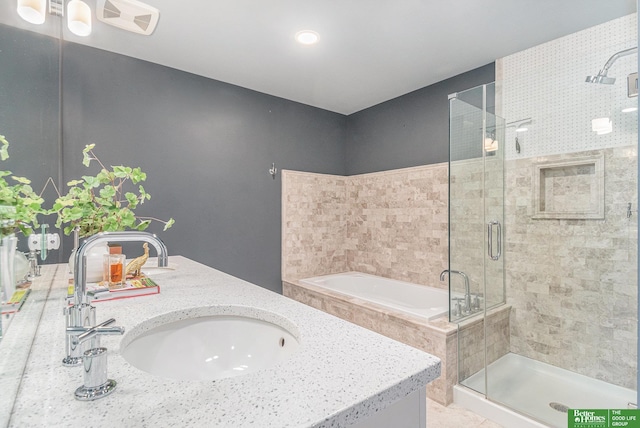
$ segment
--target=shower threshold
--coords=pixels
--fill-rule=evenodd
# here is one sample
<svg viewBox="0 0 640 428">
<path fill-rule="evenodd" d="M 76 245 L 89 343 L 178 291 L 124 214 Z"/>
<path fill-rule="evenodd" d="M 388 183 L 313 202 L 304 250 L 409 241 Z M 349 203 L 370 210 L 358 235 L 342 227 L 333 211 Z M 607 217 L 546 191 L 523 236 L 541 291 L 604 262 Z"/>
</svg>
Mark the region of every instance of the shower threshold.
<svg viewBox="0 0 640 428">
<path fill-rule="evenodd" d="M 562 428 L 567 428 L 568 416 L 564 409 L 627 409 L 630 402 L 636 403 L 636 391 L 614 385 L 512 353 L 509 353 L 488 366 L 488 388 L 491 401 L 484 398 L 485 388 L 485 373 L 484 369 L 460 383 L 467 388 L 457 385 L 454 390 L 454 402 L 459 405 L 505 426 L 532 427 L 548 426 Z M 545 424 L 544 426 L 519 414 L 519 412 Z M 477 393 L 469 391 L 468 387 Z"/>
</svg>

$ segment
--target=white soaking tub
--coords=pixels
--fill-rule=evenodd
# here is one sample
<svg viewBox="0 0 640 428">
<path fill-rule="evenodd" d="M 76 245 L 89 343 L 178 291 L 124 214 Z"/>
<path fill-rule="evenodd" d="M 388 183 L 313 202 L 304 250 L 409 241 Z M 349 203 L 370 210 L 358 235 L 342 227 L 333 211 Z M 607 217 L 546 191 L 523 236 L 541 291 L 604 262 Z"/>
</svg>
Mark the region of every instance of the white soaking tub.
<svg viewBox="0 0 640 428">
<path fill-rule="evenodd" d="M 301 279 L 301 283 L 323 288 L 371 302 L 432 320 L 447 314 L 449 302 L 448 291 L 427 286 L 356 272 L 347 272 L 343 273 L 327 275 Z"/>
</svg>

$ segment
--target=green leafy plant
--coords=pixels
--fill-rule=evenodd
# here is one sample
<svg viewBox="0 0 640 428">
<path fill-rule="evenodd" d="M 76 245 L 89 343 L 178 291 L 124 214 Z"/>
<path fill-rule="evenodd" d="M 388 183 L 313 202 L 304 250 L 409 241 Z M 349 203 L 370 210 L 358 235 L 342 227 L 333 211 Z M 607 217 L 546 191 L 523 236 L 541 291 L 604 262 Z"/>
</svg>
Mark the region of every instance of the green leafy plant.
<svg viewBox="0 0 640 428">
<path fill-rule="evenodd" d="M 57 213 L 56 227 L 60 228 L 64 225 L 64 233 L 68 235 L 77 227 L 79 231 L 79 236 L 84 237 L 105 231 L 120 231 L 129 229 L 145 230 L 153 220 L 163 223 L 165 231 L 175 223 L 173 217 L 166 221 L 151 217 L 145 217 L 137 216 L 134 211 L 138 206 L 151 198 L 140 183 L 146 181 L 146 175 L 139 167 L 133 168 L 125 166 L 113 166 L 109 170 L 97 157 L 94 152 L 95 144 L 89 144 L 83 151 L 83 164 L 89 168 L 93 160 L 101 167 L 100 171 L 94 176 L 87 175 L 78 180 L 68 182 L 69 189 L 67 193 L 55 200 L 53 211 Z"/>
<path fill-rule="evenodd" d="M 11 171 L 4 170 L 0 170 L 0 219 L 0 232 L 3 236 L 20 231 L 25 235 L 29 235 L 34 229 L 39 227 L 37 219 L 37 214 L 48 214 L 48 210 L 44 209 L 42 205 L 44 201 L 40 196 L 33 191 L 30 180 L 26 178 L 12 175 Z M 0 134 L 0 160 L 4 161 L 9 158 L 8 148 L 9 144 L 4 136 Z M 11 185 L 7 180 L 8 177 L 13 183 Z"/>
</svg>

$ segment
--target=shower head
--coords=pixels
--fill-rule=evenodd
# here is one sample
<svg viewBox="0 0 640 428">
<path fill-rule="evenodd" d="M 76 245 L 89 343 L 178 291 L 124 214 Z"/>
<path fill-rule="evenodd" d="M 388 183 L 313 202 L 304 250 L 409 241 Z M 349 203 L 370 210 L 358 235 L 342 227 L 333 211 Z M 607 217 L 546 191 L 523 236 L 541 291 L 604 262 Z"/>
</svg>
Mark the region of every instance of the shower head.
<svg viewBox="0 0 640 428">
<path fill-rule="evenodd" d="M 615 83 L 616 78 L 606 76 L 606 75 L 599 74 L 595 76 L 587 76 L 585 82 L 589 83 L 606 84 L 610 85 Z"/>
<path fill-rule="evenodd" d="M 585 82 L 589 83 L 606 84 L 610 85 L 614 83 L 616 79 L 612 77 L 608 77 L 607 74 L 609 69 L 617 59 L 623 56 L 629 55 L 637 52 L 637 47 L 633 47 L 618 52 L 611 56 L 604 66 L 599 72 L 596 76 L 587 76 Z"/>
</svg>

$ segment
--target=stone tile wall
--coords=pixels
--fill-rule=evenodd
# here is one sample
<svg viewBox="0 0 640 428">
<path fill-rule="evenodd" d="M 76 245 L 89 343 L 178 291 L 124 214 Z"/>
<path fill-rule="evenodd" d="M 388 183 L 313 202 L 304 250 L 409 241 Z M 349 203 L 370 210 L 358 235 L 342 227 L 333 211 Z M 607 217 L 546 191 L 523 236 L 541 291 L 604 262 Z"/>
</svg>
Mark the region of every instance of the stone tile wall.
<svg viewBox="0 0 640 428">
<path fill-rule="evenodd" d="M 615 384 L 635 389 L 637 368 L 637 213 L 627 220 L 626 207 L 631 202 L 637 208 L 637 113 L 623 113 L 624 108 L 637 105 L 637 98 L 627 98 L 626 76 L 637 70 L 637 55 L 631 55 L 618 59 L 608 75 L 618 78 L 614 85 L 585 84 L 584 77 L 595 74 L 615 52 L 637 45 L 637 17 L 634 13 L 499 59 L 496 63 L 499 115 L 506 120 L 505 154 L 506 162 L 506 272 L 507 302 L 514 307 L 511 314 L 511 350 L 516 353 Z M 534 219 L 533 167 L 536 163 L 569 160 L 604 152 L 604 220 Z M 549 196 L 549 200 L 565 204 L 558 211 L 568 211 L 567 205 L 593 205 L 585 186 L 575 181 L 562 195 Z M 591 120 L 608 116 L 612 123 L 612 133 L 598 134 L 592 130 Z M 528 132 L 515 134 L 515 124 L 528 120 Z M 520 152 L 515 149 L 515 137 L 519 138 Z M 543 69 L 545 78 L 539 79 Z"/>
<path fill-rule="evenodd" d="M 347 251 L 348 269 L 409 282 L 443 288 L 447 288 L 447 282 L 439 282 L 439 273 L 448 266 L 448 168 L 446 164 L 431 165 L 348 177 L 348 190 L 349 208 L 347 232 L 349 247 Z"/>
<path fill-rule="evenodd" d="M 485 363 L 484 342 L 486 321 L 487 341 L 487 365 L 492 363 L 510 351 L 510 334 L 509 323 L 510 307 L 504 305 L 497 309 L 490 311 L 485 318 L 481 317 L 461 323 L 458 335 L 458 348 L 459 380 L 461 381 L 483 369 Z"/>
<path fill-rule="evenodd" d="M 346 177 L 290 171 L 284 170 L 282 174 L 282 278 L 303 278 L 326 274 L 343 272 L 347 270 L 346 242 L 347 232 L 346 215 L 348 211 L 347 198 L 347 182 Z"/>
<path fill-rule="evenodd" d="M 506 279 L 508 302 L 513 307 L 511 315 L 511 348 L 512 352 L 618 385 L 635 389 L 637 365 L 637 212 L 627 219 L 627 203 L 637 208 L 637 145 L 600 150 L 506 161 L 506 266 Z M 604 152 L 605 176 L 605 220 L 578 220 L 534 219 L 533 171 L 536 162 L 578 159 Z"/>
<path fill-rule="evenodd" d="M 444 163 L 433 165 L 345 177 L 289 171 L 283 171 L 282 279 L 298 279 L 312 276 L 353 270 L 399 280 L 442 288 L 446 288 L 448 283 L 439 281 L 440 272 L 447 268 L 448 180 L 448 166 Z"/>
</svg>

